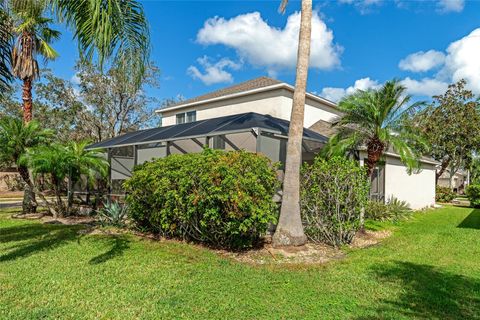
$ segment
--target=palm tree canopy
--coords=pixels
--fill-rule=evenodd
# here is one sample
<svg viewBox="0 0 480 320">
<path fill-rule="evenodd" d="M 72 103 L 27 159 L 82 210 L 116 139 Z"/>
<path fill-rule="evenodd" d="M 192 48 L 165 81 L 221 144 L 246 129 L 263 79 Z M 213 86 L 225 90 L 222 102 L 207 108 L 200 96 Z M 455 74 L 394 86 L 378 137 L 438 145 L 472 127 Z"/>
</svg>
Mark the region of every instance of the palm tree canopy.
<svg viewBox="0 0 480 320">
<path fill-rule="evenodd" d="M 52 29 L 48 26 L 54 21 L 51 19 L 43 16 L 46 9 L 46 5 L 44 1 L 38 0 L 31 0 L 29 1 L 12 1 L 11 10 L 11 15 L 13 22 L 13 31 L 16 37 L 12 52 L 12 71 L 13 75 L 20 79 L 34 79 L 39 77 L 39 69 L 37 59 L 37 54 L 41 55 L 45 60 L 52 60 L 58 57 L 58 53 L 49 45 L 60 37 L 60 32 Z"/>
<path fill-rule="evenodd" d="M 343 114 L 335 125 L 338 131 L 330 140 L 328 145 L 322 151 L 324 156 L 342 155 L 373 142 L 379 143 L 382 151 L 387 151 L 391 147 L 399 154 L 403 163 L 407 165 L 409 169 L 419 168 L 419 154 L 412 146 L 414 142 L 418 144 L 426 144 L 423 140 L 413 132 L 404 128 L 401 119 L 408 114 L 415 112 L 422 106 L 423 102 L 410 103 L 412 97 L 406 94 L 406 88 L 397 80 L 386 81 L 383 86 L 377 89 L 365 90 L 360 90 L 343 98 L 339 103 L 338 107 Z"/>
<path fill-rule="evenodd" d="M 6 10 L 5 3 L 0 0 L 0 95 L 6 91 L 9 86 L 12 79 L 12 76 L 10 72 L 11 54 L 11 42 L 13 38 L 12 29 L 10 25 L 10 21 L 9 16 Z"/>
<path fill-rule="evenodd" d="M 101 150 L 86 150 L 86 146 L 90 143 L 86 142 L 74 142 L 64 145 L 55 143 L 47 146 L 41 146 L 29 149 L 25 158 L 34 175 L 41 174 L 49 174 L 55 177 L 59 181 L 63 181 L 66 177 L 70 177 L 74 182 L 78 180 L 82 174 L 89 178 L 93 178 L 99 175 L 104 176 L 107 174 L 108 162 Z"/>
<path fill-rule="evenodd" d="M 19 165 L 28 148 L 31 148 L 46 143 L 53 135 L 53 131 L 42 129 L 37 121 L 33 121 L 25 125 L 21 119 L 12 117 L 4 117 L 0 119 L 0 145 L 2 146 L 0 149 L 0 164 L 7 165 L 12 165 L 14 164 Z"/>
</svg>

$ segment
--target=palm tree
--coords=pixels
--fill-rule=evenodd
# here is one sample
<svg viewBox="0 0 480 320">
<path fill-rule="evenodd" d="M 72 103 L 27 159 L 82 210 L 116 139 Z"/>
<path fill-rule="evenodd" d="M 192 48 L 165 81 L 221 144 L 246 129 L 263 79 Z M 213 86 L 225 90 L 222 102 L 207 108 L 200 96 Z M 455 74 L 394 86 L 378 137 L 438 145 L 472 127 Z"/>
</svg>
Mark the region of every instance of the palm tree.
<svg viewBox="0 0 480 320">
<path fill-rule="evenodd" d="M 337 155 L 343 155 L 347 152 L 357 150 L 361 147 L 366 147 L 367 157 L 366 162 L 367 174 L 370 178 L 374 169 L 386 151 L 391 148 L 398 153 L 403 163 L 411 170 L 418 168 L 419 164 L 419 153 L 415 147 L 416 144 L 425 146 L 425 142 L 409 128 L 405 127 L 404 116 L 417 110 L 424 102 L 418 102 L 410 104 L 411 96 L 406 94 L 406 89 L 397 79 L 386 82 L 381 88 L 367 91 L 358 90 L 354 93 L 343 98 L 339 103 L 338 108 L 344 114 L 335 125 L 339 130 L 330 140 L 328 145 L 322 150 L 323 154 L 328 156 Z"/>
<path fill-rule="evenodd" d="M 278 224 L 273 239 L 274 246 L 297 246 L 305 244 L 307 239 L 304 233 L 300 212 L 300 170 L 302 154 L 302 146 L 304 115 L 305 100 L 309 61 L 310 53 L 311 31 L 312 5 L 312 0 L 302 0 L 301 18 L 297 59 L 295 89 L 293 97 L 292 110 L 288 138 L 282 201 L 281 210 Z M 283 0 L 280 7 L 283 12 L 289 0 Z"/>
<path fill-rule="evenodd" d="M 0 149 L 0 163 L 7 165 L 16 165 L 19 173 L 25 185 L 25 190 L 22 208 L 24 213 L 28 213 L 35 212 L 37 207 L 33 184 L 29 174 L 28 168 L 22 160 L 28 149 L 42 144 L 48 141 L 53 133 L 48 130 L 42 130 L 38 122 L 34 121 L 24 124 L 21 119 L 10 117 L 2 117 L 0 120 Z"/>
<path fill-rule="evenodd" d="M 58 54 L 49 44 L 60 37 L 61 33 L 48 27 L 54 20 L 42 16 L 45 10 L 45 4 L 43 1 L 31 0 L 26 4 L 12 6 L 13 30 L 16 37 L 12 52 L 12 74 L 23 82 L 22 90 L 23 108 L 23 118 L 25 123 L 32 121 L 32 84 L 35 79 L 39 77 L 39 68 L 37 60 L 37 55 L 41 56 L 46 60 L 51 60 L 57 58 Z"/>
<path fill-rule="evenodd" d="M 0 97 L 4 92 L 8 90 L 12 77 L 9 69 L 11 56 L 10 54 L 11 42 L 12 36 L 10 24 L 10 20 L 5 7 L 5 3 L 0 0 Z"/>
<path fill-rule="evenodd" d="M 58 144 L 54 144 L 47 146 L 41 146 L 29 150 L 24 159 L 32 169 L 33 175 L 45 175 L 49 177 L 55 196 L 55 203 L 52 205 L 43 194 L 39 193 L 47 206 L 55 218 L 70 213 L 73 202 L 73 193 L 69 191 L 67 205 L 64 204 L 62 197 L 64 183 L 67 179 L 70 187 L 80 179 L 82 174 L 88 179 L 94 178 L 100 175 L 105 176 L 107 172 L 108 162 L 99 150 L 86 150 L 87 142 L 73 142 L 66 145 Z"/>
<path fill-rule="evenodd" d="M 101 65 L 108 62 L 125 69 L 130 77 L 131 82 L 138 86 L 149 58 L 150 47 L 148 26 L 141 4 L 135 0 L 0 0 L 0 85 L 8 85 L 11 78 L 11 73 L 18 73 L 22 80 L 26 78 L 25 88 L 27 91 L 24 98 L 28 98 L 28 89 L 30 85 L 27 75 L 31 75 L 34 79 L 38 74 L 38 67 L 35 61 L 35 54 L 51 48 L 38 43 L 34 40 L 42 40 L 46 44 L 60 35 L 59 33 L 47 34 L 42 34 L 42 25 L 47 27 L 51 20 L 45 17 L 47 12 L 55 12 L 56 22 L 64 23 L 72 32 L 78 41 L 81 57 L 87 60 L 92 60 L 95 56 Z M 17 69 L 14 65 L 10 71 L 8 65 L 15 63 L 15 59 L 10 63 L 7 52 L 12 52 L 12 41 L 15 28 L 21 26 L 17 41 L 14 44 L 16 48 L 16 57 L 22 60 L 16 63 Z M 27 104 L 27 112 L 26 119 L 30 118 L 30 105 Z M 47 58 L 54 56 L 55 52 L 50 50 L 47 54 Z"/>
<path fill-rule="evenodd" d="M 89 141 L 83 141 L 81 142 L 72 142 L 67 145 L 66 151 L 68 155 L 70 172 L 68 174 L 69 181 L 68 208 L 71 208 L 73 203 L 73 194 L 72 190 L 74 185 L 84 176 L 88 183 L 100 177 L 106 177 L 108 171 L 109 163 L 105 157 L 105 153 L 98 149 L 92 149 L 88 150 L 85 148 L 89 145 Z"/>
</svg>

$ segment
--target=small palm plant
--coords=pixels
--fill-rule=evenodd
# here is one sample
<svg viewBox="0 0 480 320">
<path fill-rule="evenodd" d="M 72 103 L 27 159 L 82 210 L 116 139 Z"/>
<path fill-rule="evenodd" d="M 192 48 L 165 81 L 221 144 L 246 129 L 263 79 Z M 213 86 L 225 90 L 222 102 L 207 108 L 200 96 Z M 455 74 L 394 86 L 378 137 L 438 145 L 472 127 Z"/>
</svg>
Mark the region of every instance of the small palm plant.
<svg viewBox="0 0 480 320">
<path fill-rule="evenodd" d="M 420 102 L 410 104 L 411 97 L 405 93 L 406 89 L 397 79 L 386 82 L 381 88 L 367 91 L 359 90 L 353 94 L 347 96 L 340 101 L 338 107 L 344 114 L 335 125 L 339 129 L 336 135 L 332 136 L 328 144 L 322 151 L 324 156 L 342 155 L 357 150 L 362 147 L 366 147 L 367 157 L 366 161 L 367 175 L 371 176 L 375 167 L 381 159 L 384 154 L 391 147 L 398 153 L 403 163 L 411 170 L 418 168 L 420 154 L 414 146 L 426 144 L 421 138 L 409 129 L 405 128 L 402 120 L 404 116 L 417 110 L 424 103 Z"/>
</svg>

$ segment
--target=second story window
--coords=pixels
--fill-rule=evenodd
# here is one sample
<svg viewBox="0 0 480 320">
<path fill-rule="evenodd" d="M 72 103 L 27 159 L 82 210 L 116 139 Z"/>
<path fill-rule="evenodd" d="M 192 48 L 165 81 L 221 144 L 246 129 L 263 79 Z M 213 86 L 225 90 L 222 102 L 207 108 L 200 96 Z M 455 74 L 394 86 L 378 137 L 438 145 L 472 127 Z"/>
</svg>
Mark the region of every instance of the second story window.
<svg viewBox="0 0 480 320">
<path fill-rule="evenodd" d="M 176 114 L 176 124 L 180 124 L 194 122 L 196 121 L 196 111 L 188 111 L 190 112 Z"/>
</svg>

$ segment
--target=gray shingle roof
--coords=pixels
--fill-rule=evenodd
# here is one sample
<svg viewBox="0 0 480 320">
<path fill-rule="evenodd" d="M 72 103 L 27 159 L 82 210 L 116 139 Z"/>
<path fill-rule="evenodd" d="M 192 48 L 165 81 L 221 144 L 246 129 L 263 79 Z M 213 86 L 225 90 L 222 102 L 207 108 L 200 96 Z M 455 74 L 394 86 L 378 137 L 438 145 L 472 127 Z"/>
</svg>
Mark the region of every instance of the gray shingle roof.
<svg viewBox="0 0 480 320">
<path fill-rule="evenodd" d="M 263 76 L 261 77 L 250 80 L 225 88 L 202 95 L 186 100 L 180 102 L 173 105 L 168 106 L 167 108 L 174 107 L 180 105 L 216 98 L 233 94 L 266 87 L 274 85 L 281 84 L 282 82 L 278 80 Z"/>
</svg>

